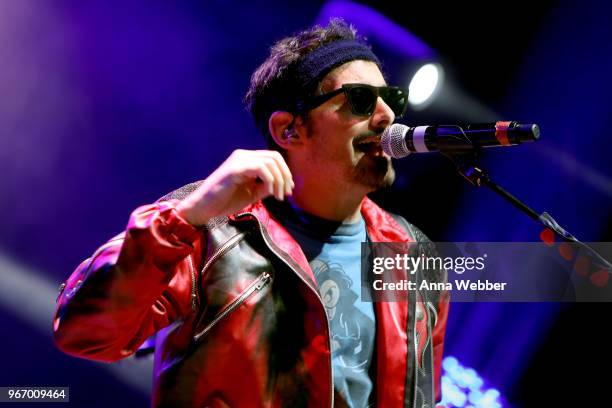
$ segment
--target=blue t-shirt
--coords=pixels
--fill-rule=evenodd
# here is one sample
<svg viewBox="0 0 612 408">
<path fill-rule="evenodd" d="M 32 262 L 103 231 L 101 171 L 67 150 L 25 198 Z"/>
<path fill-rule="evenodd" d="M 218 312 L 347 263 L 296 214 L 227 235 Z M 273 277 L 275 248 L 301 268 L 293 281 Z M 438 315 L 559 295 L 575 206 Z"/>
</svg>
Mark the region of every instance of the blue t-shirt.
<svg viewBox="0 0 612 408">
<path fill-rule="evenodd" d="M 335 392 L 340 394 L 350 407 L 357 408 L 366 407 L 372 393 L 373 383 L 369 372 L 374 348 L 375 320 L 372 302 L 362 302 L 360 297 L 361 285 L 361 268 L 360 259 L 361 243 L 366 241 L 366 230 L 364 221 L 361 217 L 357 223 L 342 223 L 325 220 L 304 212 L 287 204 L 276 214 L 281 222 L 300 245 L 313 271 L 326 310 L 331 331 L 332 364 Z"/>
</svg>

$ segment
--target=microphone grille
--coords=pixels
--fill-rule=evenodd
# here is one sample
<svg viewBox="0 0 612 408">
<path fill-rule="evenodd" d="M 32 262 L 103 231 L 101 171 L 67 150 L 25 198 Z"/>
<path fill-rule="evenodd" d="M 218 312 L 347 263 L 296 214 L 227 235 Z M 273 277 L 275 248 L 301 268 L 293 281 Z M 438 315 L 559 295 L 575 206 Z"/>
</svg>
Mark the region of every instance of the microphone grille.
<svg viewBox="0 0 612 408">
<path fill-rule="evenodd" d="M 393 124 L 385 129 L 381 138 L 381 145 L 384 152 L 393 158 L 400 159 L 410 154 L 410 151 L 406 148 L 405 141 L 405 136 L 410 127 L 400 124 Z"/>
</svg>

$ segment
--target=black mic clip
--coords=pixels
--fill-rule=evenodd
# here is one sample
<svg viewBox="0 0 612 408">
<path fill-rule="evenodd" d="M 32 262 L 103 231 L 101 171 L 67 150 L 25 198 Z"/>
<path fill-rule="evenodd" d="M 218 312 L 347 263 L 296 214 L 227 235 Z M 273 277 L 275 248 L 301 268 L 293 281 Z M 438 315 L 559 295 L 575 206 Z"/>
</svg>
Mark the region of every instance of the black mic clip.
<svg viewBox="0 0 612 408">
<path fill-rule="evenodd" d="M 448 158 L 455 166 L 458 173 L 462 176 L 471 184 L 479 188 L 491 179 L 486 172 L 477 164 L 480 157 L 481 149 L 478 145 L 472 144 L 473 148 L 472 150 L 458 153 L 456 152 L 439 152 L 444 156 Z"/>
</svg>

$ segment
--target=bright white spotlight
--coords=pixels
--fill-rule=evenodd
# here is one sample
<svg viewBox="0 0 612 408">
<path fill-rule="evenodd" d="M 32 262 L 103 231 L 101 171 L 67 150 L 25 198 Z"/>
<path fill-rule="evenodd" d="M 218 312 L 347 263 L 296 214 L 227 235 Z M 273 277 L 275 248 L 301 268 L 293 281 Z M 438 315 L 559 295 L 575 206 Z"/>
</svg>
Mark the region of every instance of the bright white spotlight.
<svg viewBox="0 0 612 408">
<path fill-rule="evenodd" d="M 440 90 L 443 78 L 443 71 L 440 65 L 432 63 L 428 63 L 420 68 L 413 77 L 409 86 L 409 102 L 415 109 L 419 110 L 424 108 L 430 104 L 435 98 Z"/>
</svg>

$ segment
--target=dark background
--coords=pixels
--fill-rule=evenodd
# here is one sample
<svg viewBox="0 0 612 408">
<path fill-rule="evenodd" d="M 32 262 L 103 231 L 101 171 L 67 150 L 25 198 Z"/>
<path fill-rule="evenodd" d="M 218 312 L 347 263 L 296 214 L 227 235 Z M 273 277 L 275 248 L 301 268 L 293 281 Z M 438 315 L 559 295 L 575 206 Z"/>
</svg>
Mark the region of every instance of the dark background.
<svg viewBox="0 0 612 408">
<path fill-rule="evenodd" d="M 100 244 L 124 228 L 132 208 L 152 201 L 182 184 L 205 177 L 236 148 L 260 148 L 263 144 L 241 103 L 251 73 L 263 59 L 274 41 L 318 20 L 324 2 L 262 2 L 68 1 L 48 2 L 8 0 L 0 3 L 0 209 L 0 299 L 1 355 L 0 386 L 70 386 L 72 406 L 147 406 L 147 378 L 127 361 L 117 369 L 64 356 L 51 343 L 51 318 L 56 287 Z M 362 1 L 425 42 L 442 65 L 459 101 L 444 94 L 425 111 L 409 112 L 403 122 L 411 125 L 504 119 L 539 123 L 543 139 L 535 144 L 487 152 L 482 162 L 496 180 L 539 212 L 548 211 L 573 234 L 585 241 L 612 241 L 612 171 L 609 160 L 608 119 L 611 113 L 612 65 L 610 17 L 612 6 L 603 1 L 564 1 L 467 3 Z M 606 406 L 611 353 L 605 329 L 610 319 L 610 304 L 452 304 L 445 351 L 476 370 L 514 406 Z M 492 192 L 468 185 L 442 156 L 417 155 L 395 163 L 399 176 L 394 188 L 373 195 L 384 207 L 403 214 L 436 241 L 538 241 L 540 228 Z M 375 50 L 383 56 L 393 82 L 407 84 L 409 66 L 417 64 L 370 35 Z"/>
</svg>

